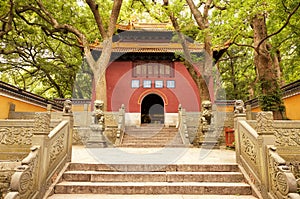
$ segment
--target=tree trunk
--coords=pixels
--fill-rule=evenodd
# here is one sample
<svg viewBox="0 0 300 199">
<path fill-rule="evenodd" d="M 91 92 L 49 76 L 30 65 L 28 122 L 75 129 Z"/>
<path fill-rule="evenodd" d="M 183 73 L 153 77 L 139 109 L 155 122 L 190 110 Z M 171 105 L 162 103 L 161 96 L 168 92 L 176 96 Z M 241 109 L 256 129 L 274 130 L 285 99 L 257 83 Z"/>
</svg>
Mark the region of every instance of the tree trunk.
<svg viewBox="0 0 300 199">
<path fill-rule="evenodd" d="M 200 99 L 203 101 L 206 100 L 211 100 L 209 90 L 209 84 L 210 80 L 209 77 L 205 76 L 206 72 L 205 71 L 206 64 L 206 60 L 212 60 L 208 54 L 209 53 L 205 53 L 205 64 L 200 63 L 198 66 L 199 63 L 194 63 L 191 56 L 190 50 L 188 49 L 188 45 L 184 35 L 180 32 L 180 28 L 178 24 L 177 19 L 173 16 L 172 12 L 169 16 L 173 26 L 180 40 L 181 45 L 183 49 L 184 59 L 184 64 L 189 73 L 196 84 L 198 88 L 199 92 Z M 199 67 L 200 75 L 197 73 L 195 67 Z M 201 108 L 201 103 L 199 106 L 200 110 Z M 166 5 L 168 4 L 166 0 L 165 1 Z"/>
<path fill-rule="evenodd" d="M 108 67 L 110 60 L 112 49 L 112 37 L 105 39 L 102 44 L 103 44 L 102 52 L 101 55 L 98 60 L 95 61 L 93 57 L 91 56 L 85 56 L 87 57 L 87 61 L 91 68 L 93 72 L 93 74 L 95 85 L 95 100 L 102 100 L 104 103 L 104 111 L 108 110 L 107 109 L 107 98 L 106 91 L 107 93 L 106 80 L 106 68 Z M 89 54 L 92 52 L 84 52 Z"/>
<path fill-rule="evenodd" d="M 260 41 L 267 37 L 267 30 L 266 25 L 265 16 L 261 14 L 262 15 L 256 15 L 253 19 L 252 23 L 252 27 L 254 32 L 254 48 L 255 46 L 254 62 L 256 69 L 260 86 L 261 93 L 259 99 L 261 107 L 263 111 L 272 111 L 275 119 L 283 119 L 286 117 L 285 112 L 285 108 L 282 100 L 282 96 L 278 81 L 276 63 L 273 59 L 268 48 L 267 42 L 265 41 L 260 44 Z"/>
<path fill-rule="evenodd" d="M 212 97 L 209 92 L 209 88 L 213 88 L 212 82 L 212 75 L 213 57 L 213 53 L 211 41 L 212 41 L 211 35 L 209 31 L 209 18 L 208 18 L 210 7 L 211 9 L 212 0 L 207 0 L 203 9 L 203 13 L 200 12 L 198 8 L 195 4 L 193 0 L 186 0 L 187 3 L 199 27 L 203 32 L 204 30 L 204 51 L 205 49 L 204 58 L 204 66 L 200 68 L 201 76 L 203 77 L 198 77 L 198 81 L 196 81 L 198 86 L 200 90 L 200 94 L 201 100 L 214 100 L 213 97 L 214 92 L 212 92 Z"/>
<path fill-rule="evenodd" d="M 214 82 L 212 81 L 211 81 L 213 77 L 212 75 L 213 63 L 213 54 L 212 45 L 211 43 L 212 39 L 209 31 L 208 32 L 208 29 L 204 30 L 205 31 L 204 38 L 204 48 L 205 52 L 204 63 L 204 68 L 202 72 L 201 73 L 202 77 L 202 81 L 205 81 L 201 84 L 203 85 L 204 84 L 206 85 L 206 89 L 202 91 L 203 93 L 204 99 L 202 100 L 209 100 L 214 101 L 213 96 L 210 96 L 209 88 L 213 88 L 213 85 L 209 85 Z M 209 25 L 208 19 L 205 20 L 206 27 L 210 26 Z"/>
</svg>

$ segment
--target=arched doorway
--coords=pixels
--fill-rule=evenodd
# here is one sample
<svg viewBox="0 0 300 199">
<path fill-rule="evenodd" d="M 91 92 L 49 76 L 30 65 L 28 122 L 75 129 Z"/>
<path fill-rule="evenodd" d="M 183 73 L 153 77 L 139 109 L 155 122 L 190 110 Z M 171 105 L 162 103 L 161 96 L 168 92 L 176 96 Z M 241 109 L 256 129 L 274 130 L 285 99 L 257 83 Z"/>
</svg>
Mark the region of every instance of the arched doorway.
<svg viewBox="0 0 300 199">
<path fill-rule="evenodd" d="M 158 123 L 163 124 L 164 122 L 164 102 L 162 98 L 159 95 L 155 94 L 150 94 L 145 97 L 144 98 L 141 104 L 141 123 Z"/>
</svg>

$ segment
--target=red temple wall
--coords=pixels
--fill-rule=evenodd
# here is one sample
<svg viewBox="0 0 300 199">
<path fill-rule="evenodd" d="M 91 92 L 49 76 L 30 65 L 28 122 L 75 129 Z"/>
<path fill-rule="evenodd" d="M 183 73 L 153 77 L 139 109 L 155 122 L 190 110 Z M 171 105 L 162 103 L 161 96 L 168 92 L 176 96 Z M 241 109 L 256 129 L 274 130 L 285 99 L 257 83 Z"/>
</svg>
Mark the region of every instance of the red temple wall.
<svg viewBox="0 0 300 199">
<path fill-rule="evenodd" d="M 109 65 L 106 71 L 107 89 L 107 107 L 108 111 L 118 111 L 122 104 L 124 104 L 127 112 L 141 112 L 141 103 L 144 97 L 151 93 L 159 95 L 163 99 L 165 106 L 165 112 L 169 113 L 173 113 L 177 112 L 179 104 L 188 111 L 200 111 L 200 107 L 201 101 L 199 97 L 198 89 L 196 85 L 183 64 L 179 62 L 175 62 L 174 65 L 175 76 L 171 78 L 161 77 L 163 78 L 156 77 L 142 78 L 138 78 L 132 77 L 132 62 L 129 61 L 125 62 L 114 62 Z M 154 88 L 154 80 L 164 80 L 164 88 Z M 140 80 L 140 88 L 131 88 L 131 79 Z M 151 88 L 143 88 L 142 82 L 147 79 L 152 81 L 152 85 Z M 166 80 L 175 80 L 175 88 L 166 88 Z"/>
</svg>

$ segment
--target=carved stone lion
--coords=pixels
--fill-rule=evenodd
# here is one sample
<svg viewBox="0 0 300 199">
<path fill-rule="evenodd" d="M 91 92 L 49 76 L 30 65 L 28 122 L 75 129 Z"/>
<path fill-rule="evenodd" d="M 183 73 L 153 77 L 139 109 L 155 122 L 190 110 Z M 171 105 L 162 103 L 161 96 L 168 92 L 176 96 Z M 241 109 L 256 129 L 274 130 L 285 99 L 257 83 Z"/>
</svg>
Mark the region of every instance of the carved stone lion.
<svg viewBox="0 0 300 199">
<path fill-rule="evenodd" d="M 64 102 L 63 113 L 72 113 L 72 104 L 71 100 L 65 100 Z"/>
<path fill-rule="evenodd" d="M 235 101 L 234 110 L 235 115 L 236 114 L 245 113 L 244 102 L 241 100 L 237 100 Z"/>
<path fill-rule="evenodd" d="M 104 124 L 104 110 L 103 112 L 104 102 L 101 100 L 96 100 L 94 103 L 95 111 L 94 109 L 93 115 L 95 119 L 94 122 L 96 124 Z"/>
<path fill-rule="evenodd" d="M 212 110 L 212 103 L 210 101 L 206 100 L 202 102 L 202 112 L 201 123 L 204 124 L 210 125 L 211 123 L 211 118 L 213 117 Z"/>
</svg>

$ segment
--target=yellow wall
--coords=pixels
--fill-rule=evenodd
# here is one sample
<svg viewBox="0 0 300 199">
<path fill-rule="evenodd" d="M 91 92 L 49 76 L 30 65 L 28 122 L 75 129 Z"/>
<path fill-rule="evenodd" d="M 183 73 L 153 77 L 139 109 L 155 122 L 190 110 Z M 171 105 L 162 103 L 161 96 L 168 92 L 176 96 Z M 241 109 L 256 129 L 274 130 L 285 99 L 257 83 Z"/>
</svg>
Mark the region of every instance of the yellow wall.
<svg viewBox="0 0 300 199">
<path fill-rule="evenodd" d="M 217 111 L 224 112 L 233 112 L 234 110 L 234 106 L 230 105 L 226 106 L 217 106 Z"/>
<path fill-rule="evenodd" d="M 250 111 L 255 112 L 261 112 L 261 111 L 260 107 L 255 107 L 257 108 L 254 108 Z"/>
<path fill-rule="evenodd" d="M 284 99 L 284 103 L 286 108 L 286 112 L 288 119 L 295 120 L 300 120 L 300 95 L 297 95 Z"/>
<path fill-rule="evenodd" d="M 23 101 L 16 99 L 11 98 L 0 94 L 0 119 L 7 119 L 8 117 L 10 105 L 11 103 L 15 104 L 15 111 L 18 112 L 39 112 L 46 111 L 47 109 L 40 106 L 35 105 L 28 102 Z"/>
<path fill-rule="evenodd" d="M 72 111 L 75 112 L 81 112 L 85 111 L 84 108 L 84 104 L 73 104 L 72 107 Z M 88 105 L 88 111 L 91 111 L 91 107 L 92 106 Z"/>
<path fill-rule="evenodd" d="M 286 114 L 288 119 L 295 120 L 300 120 L 300 95 L 294 95 L 296 96 L 289 97 L 284 99 L 284 104 L 286 108 Z M 254 108 L 250 111 L 255 112 L 259 112 L 262 110 L 258 107 L 256 108 Z"/>
</svg>

